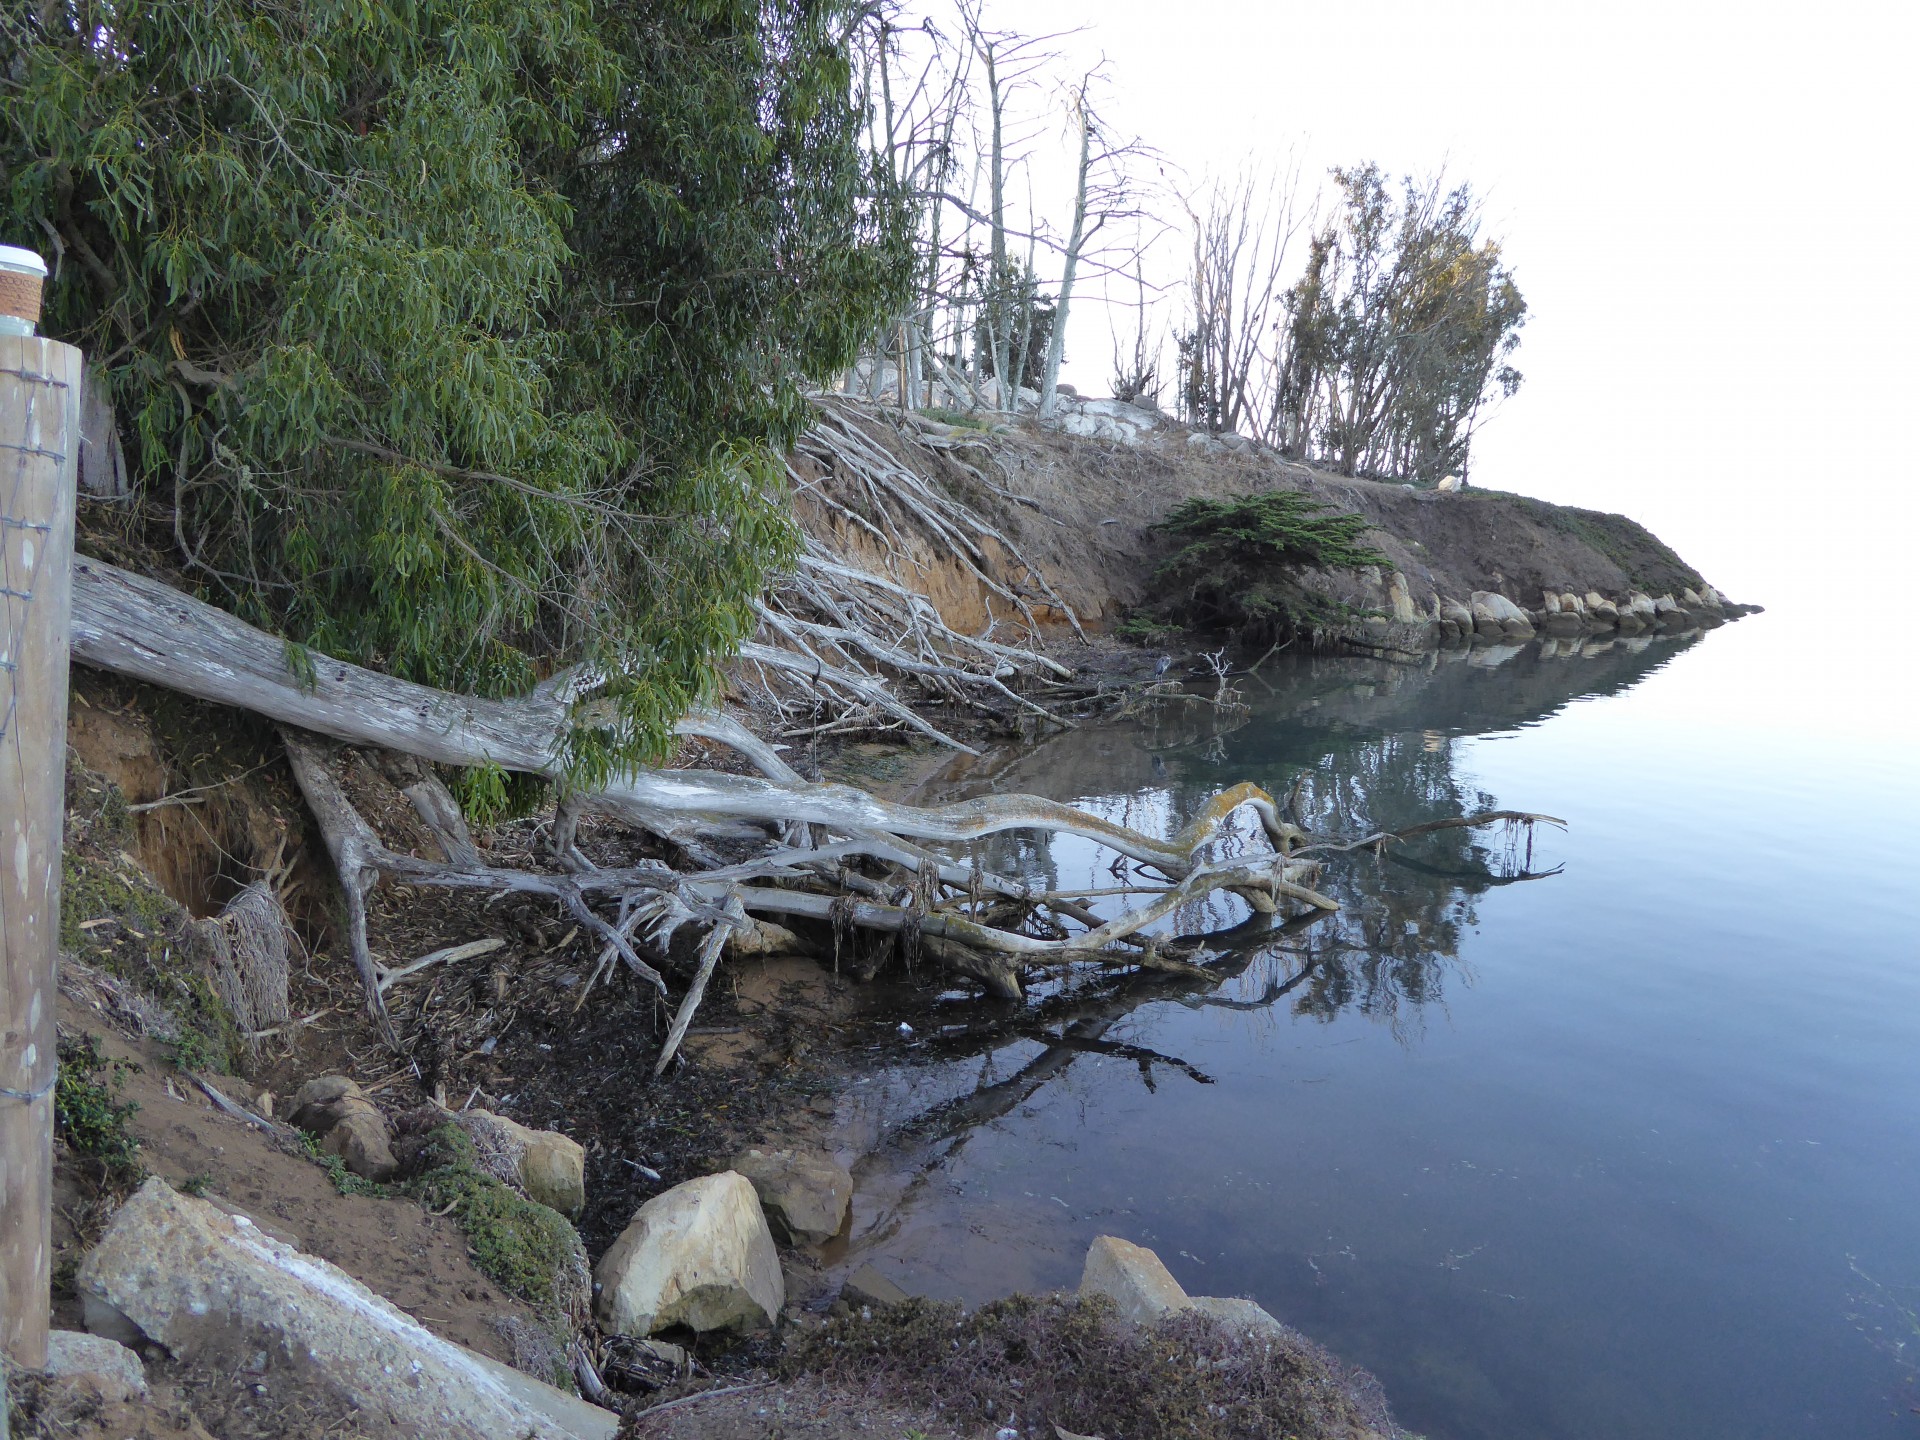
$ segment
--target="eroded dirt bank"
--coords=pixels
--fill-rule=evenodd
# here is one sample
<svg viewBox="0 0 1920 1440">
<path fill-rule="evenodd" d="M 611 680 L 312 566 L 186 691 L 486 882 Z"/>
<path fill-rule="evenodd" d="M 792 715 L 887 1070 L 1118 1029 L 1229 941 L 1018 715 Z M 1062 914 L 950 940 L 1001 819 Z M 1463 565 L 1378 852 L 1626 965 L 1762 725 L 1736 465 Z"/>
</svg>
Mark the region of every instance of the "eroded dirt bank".
<svg viewBox="0 0 1920 1440">
<path fill-rule="evenodd" d="M 363 1187 L 216 1108 L 191 1075 L 227 1071 L 215 1083 L 266 1111 L 318 1074 L 347 1074 L 394 1120 L 429 1106 L 487 1109 L 581 1145 L 587 1201 L 576 1221 L 590 1260 L 599 1256 L 648 1197 L 725 1165 L 747 1145 L 828 1145 L 839 1089 L 891 1040 L 899 1016 L 864 983 L 893 960 L 891 945 L 814 933 L 793 953 L 736 958 L 722 967 L 677 1069 L 650 1079 L 670 1010 L 622 969 L 598 976 L 593 941 L 550 906 L 388 885 L 377 894 L 368 937 L 382 964 L 393 968 L 456 946 L 488 945 L 396 984 L 390 999 L 402 1044 L 390 1051 L 368 1020 L 339 936 L 339 893 L 273 729 L 259 719 L 82 670 L 74 684 L 67 943 L 74 958 L 60 1020 L 71 1041 L 93 1034 L 108 1073 L 121 1075 L 141 1168 L 244 1211 L 393 1299 L 430 1328 L 504 1362 L 552 1376 L 539 1306 L 478 1266 L 473 1233 L 405 1187 Z M 1153 423 L 1129 439 L 1017 428 L 991 435 L 881 414 L 858 422 L 884 453 L 980 516 L 996 536 L 959 546 L 832 466 L 798 464 L 797 512 L 811 533 L 928 597 L 954 629 L 1028 637 L 1029 614 L 1076 666 L 1120 683 L 1153 659 L 1113 641 L 1112 631 L 1150 596 L 1163 543 L 1151 529 L 1179 500 L 1291 486 L 1372 520 L 1392 571 L 1325 580 L 1327 594 L 1404 639 L 1441 639 L 1441 600 L 1500 594 L 1544 620 L 1542 591 L 1618 598 L 1700 592 L 1703 579 L 1631 520 L 1476 491 L 1447 495 L 1324 476 Z M 258 881 L 275 887 L 293 925 L 285 1019 L 247 1030 L 221 1011 L 193 943 L 194 929 Z M 153 1433 L 302 1434 L 298 1400 L 236 1378 L 251 1357 L 234 1357 L 235 1374 L 160 1363 Z M 65 1152 L 61 1174 L 62 1322 L 80 1323 L 72 1267 L 127 1187 L 86 1156 Z M 346 783 L 387 846 L 419 855 L 435 851 L 402 795 L 408 767 L 364 752 L 346 761 Z M 855 1424 L 961 1434 L 939 1413 L 805 1387 L 783 1392 L 824 1435 Z M 806 749 L 802 763 L 883 788 L 921 762 L 888 740 Z M 838 1278 L 830 1248 L 786 1254 L 790 1300 L 802 1314 L 831 1303 Z M 675 858 L 672 844 L 587 821 L 578 844 L 599 865 Z M 500 863 L 529 863 L 544 844 L 540 821 L 501 822 L 475 838 Z M 647 1378 L 628 1354 L 587 1337 L 608 1375 Z M 711 1365 L 752 1366 L 770 1352 L 706 1343 Z M 762 1433 L 761 1392 L 732 1404 L 737 1433 Z M 103 1412 L 94 1432 L 67 1416 L 67 1434 L 107 1433 L 126 1418 Z M 1091 646 L 1071 635 L 1066 608 L 1081 620 Z M 683 954 L 666 966 L 680 984 L 691 967 Z"/>
<path fill-rule="evenodd" d="M 1366 541 L 1386 555 L 1391 568 L 1361 575 L 1314 575 L 1313 586 L 1335 602 L 1389 619 L 1437 621 L 1443 599 L 1469 603 L 1475 592 L 1500 594 L 1523 611 L 1541 614 L 1545 594 L 1597 595 L 1622 607 L 1637 593 L 1653 598 L 1703 592 L 1710 582 L 1641 524 L 1626 516 L 1476 488 L 1447 492 L 1335 475 L 1285 461 L 1240 439 L 1198 435 L 1154 413 L 1109 401 L 1092 403 L 1078 423 L 1094 436 L 1018 421 L 983 433 L 886 410 L 868 412 L 863 429 L 897 461 L 990 520 L 1018 552 L 986 544 L 981 558 L 994 576 L 1039 604 L 1034 571 L 1094 630 L 1110 630 L 1151 600 L 1157 566 L 1172 547 L 1152 528 L 1188 498 L 1223 499 L 1281 487 L 1303 491 L 1334 510 L 1359 514 L 1376 527 Z M 807 465 L 796 509 L 809 530 L 879 564 L 892 559 L 955 627 L 972 631 L 1021 619 L 979 582 L 966 561 L 924 528 L 908 523 L 887 529 L 886 543 L 871 524 L 880 505 L 850 476 Z M 1397 618 L 1393 578 L 1398 573 L 1406 596 Z M 1039 605 L 1042 620 L 1063 618 Z"/>
</svg>

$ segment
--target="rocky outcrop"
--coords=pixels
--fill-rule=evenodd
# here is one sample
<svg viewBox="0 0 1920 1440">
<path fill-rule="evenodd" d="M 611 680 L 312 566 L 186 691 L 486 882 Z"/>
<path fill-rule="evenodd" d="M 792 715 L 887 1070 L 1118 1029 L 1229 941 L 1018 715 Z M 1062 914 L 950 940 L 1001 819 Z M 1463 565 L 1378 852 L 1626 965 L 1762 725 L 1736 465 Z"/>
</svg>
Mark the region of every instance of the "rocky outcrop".
<svg viewBox="0 0 1920 1440">
<path fill-rule="evenodd" d="M 282 1369 L 353 1409 L 362 1434 L 399 1440 L 471 1440 L 480 1436 L 514 1436 L 521 1440 L 605 1440 L 615 1429 L 614 1417 L 521 1375 L 505 1382 L 497 1366 L 439 1337 L 338 1268 L 266 1236 L 247 1220 L 178 1193 L 154 1177 L 130 1198 L 79 1270 L 78 1282 L 90 1330 L 161 1344 L 179 1358 L 258 1353 L 270 1372 Z"/>
<path fill-rule="evenodd" d="M 1148 1325 L 1170 1314 L 1193 1310 L 1209 1315 L 1235 1335 L 1295 1339 L 1298 1335 L 1249 1298 L 1189 1297 L 1152 1250 L 1112 1236 L 1100 1236 L 1090 1245 L 1078 1294 L 1083 1297 L 1098 1295 L 1111 1301 L 1124 1319 Z"/>
<path fill-rule="evenodd" d="M 317 1136 L 324 1152 L 338 1156 L 349 1171 L 381 1183 L 392 1178 L 397 1168 L 388 1121 L 357 1084 L 343 1075 L 328 1075 L 306 1082 L 291 1100 L 287 1116 L 291 1124 Z"/>
<path fill-rule="evenodd" d="M 601 1326 L 612 1333 L 644 1337 L 678 1324 L 696 1330 L 749 1329 L 772 1323 L 785 1304 L 785 1285 L 772 1237 L 753 1186 L 743 1175 L 729 1171 L 684 1182 L 645 1203 L 595 1268 L 595 1312 Z"/>
<path fill-rule="evenodd" d="M 827 1156 L 784 1149 L 767 1151 L 755 1148 L 732 1160 L 730 1169 L 744 1176 L 753 1186 L 767 1220 L 777 1237 L 796 1244 L 821 1244 L 837 1235 L 848 1217 L 853 1187 L 850 1171 Z"/>
<path fill-rule="evenodd" d="M 1115 1236 L 1098 1236 L 1089 1247 L 1078 1292 L 1079 1296 L 1099 1295 L 1111 1300 L 1123 1318 L 1148 1325 L 1166 1314 L 1188 1308 L 1192 1301 L 1153 1251 Z"/>
</svg>

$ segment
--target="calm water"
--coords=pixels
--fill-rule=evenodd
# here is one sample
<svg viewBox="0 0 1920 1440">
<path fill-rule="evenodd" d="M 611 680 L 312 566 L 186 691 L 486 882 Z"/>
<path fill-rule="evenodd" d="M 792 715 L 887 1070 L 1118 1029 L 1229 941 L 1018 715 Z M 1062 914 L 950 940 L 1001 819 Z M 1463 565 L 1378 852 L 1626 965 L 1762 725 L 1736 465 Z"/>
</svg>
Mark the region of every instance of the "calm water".
<svg viewBox="0 0 1920 1440">
<path fill-rule="evenodd" d="M 1528 649 L 1410 668 L 1348 659 L 1266 668 L 1251 721 L 1222 736 L 1176 722 L 1082 732 L 942 780 L 923 800 L 994 788 L 1040 792 L 1165 832 L 1222 783 L 1249 777 L 1282 792 L 1304 773 L 1303 805 L 1319 827 L 1352 834 L 1497 805 L 1565 816 L 1568 830 L 1443 836 L 1330 872 L 1345 914 L 1223 954 L 1228 978 L 1211 990 L 1145 983 L 1083 985 L 1012 1014 L 954 996 L 911 1014 L 916 1029 L 846 1115 L 850 1145 L 880 1147 L 862 1166 L 854 1248 L 923 1293 L 980 1301 L 1015 1288 L 1072 1287 L 1091 1236 L 1111 1232 L 1153 1246 L 1191 1293 L 1245 1294 L 1384 1380 L 1401 1424 L 1435 1438 L 1920 1437 L 1920 1042 L 1920 958 L 1912 868 L 1920 783 L 1909 747 L 1856 729 L 1857 696 L 1806 692 L 1827 682 L 1793 657 L 1765 616 L 1706 635 L 1570 658 Z M 1084 844 L 1004 840 L 991 852 L 1004 870 L 1060 883 L 1109 883 L 1109 855 Z M 1244 912 L 1225 900 L 1186 927 L 1232 926 Z"/>
</svg>

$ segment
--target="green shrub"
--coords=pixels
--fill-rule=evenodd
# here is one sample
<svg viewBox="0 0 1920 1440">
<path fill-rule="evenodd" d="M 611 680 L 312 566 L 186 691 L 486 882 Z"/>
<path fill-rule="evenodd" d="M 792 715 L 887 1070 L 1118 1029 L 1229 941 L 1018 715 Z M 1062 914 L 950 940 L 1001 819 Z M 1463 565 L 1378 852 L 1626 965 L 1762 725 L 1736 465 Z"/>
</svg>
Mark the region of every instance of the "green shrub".
<svg viewBox="0 0 1920 1440">
<path fill-rule="evenodd" d="M 146 1174 L 138 1158 L 139 1142 L 129 1126 L 138 1104 L 120 1099 L 131 1064 L 108 1059 L 101 1054 L 95 1037 L 83 1034 L 74 1039 L 63 1035 L 58 1042 L 59 1072 L 54 1099 L 55 1132 L 71 1153 L 94 1162 L 111 1190 L 132 1189 Z"/>
<path fill-rule="evenodd" d="M 1278 637 L 1337 617 L 1339 606 L 1314 591 L 1303 572 L 1362 569 L 1389 564 L 1386 556 L 1360 539 L 1372 526 L 1361 516 L 1337 512 L 1300 492 L 1282 489 L 1226 500 L 1192 498 L 1175 507 L 1154 529 L 1179 543 L 1155 574 L 1164 584 L 1153 614 L 1193 628 L 1236 631 L 1250 638 Z"/>
</svg>

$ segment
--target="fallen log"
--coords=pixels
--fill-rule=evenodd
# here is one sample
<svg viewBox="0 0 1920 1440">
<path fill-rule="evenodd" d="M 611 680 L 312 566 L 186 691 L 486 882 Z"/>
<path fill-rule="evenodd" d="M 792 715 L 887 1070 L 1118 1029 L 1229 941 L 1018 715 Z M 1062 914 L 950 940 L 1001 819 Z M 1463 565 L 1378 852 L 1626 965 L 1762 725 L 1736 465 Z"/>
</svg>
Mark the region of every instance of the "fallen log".
<svg viewBox="0 0 1920 1440">
<path fill-rule="evenodd" d="M 1292 906 L 1331 912 L 1338 902 L 1312 886 L 1323 854 L 1384 845 L 1390 834 L 1345 843 L 1309 837 L 1265 790 L 1246 782 L 1218 793 L 1176 837 L 1153 837 L 1070 806 L 1028 795 L 993 795 L 936 807 L 901 806 L 847 785 L 805 781 L 770 746 L 723 713 L 689 714 L 677 730 L 733 748 L 762 773 L 640 768 L 592 789 L 570 790 L 562 758 L 575 720 L 592 723 L 594 676 L 576 673 L 555 677 L 520 699 L 494 700 L 451 694 L 294 647 L 210 605 L 96 559 L 75 562 L 73 656 L 83 663 L 279 721 L 292 770 L 324 836 L 347 902 L 347 947 L 382 1035 L 396 1045 L 382 993 L 395 977 L 370 953 L 366 893 L 383 878 L 438 887 L 540 895 L 557 903 L 601 943 L 600 961 L 581 998 L 616 960 L 662 995 L 666 979 L 637 949 L 637 937 L 661 947 L 684 924 L 705 927 L 696 979 L 677 1012 L 660 1065 L 667 1064 L 692 1018 L 726 935 L 749 924 L 748 914 L 789 915 L 886 934 L 1008 999 L 1021 997 L 1023 967 L 1084 963 L 1191 974 L 1191 962 L 1163 955 L 1147 931 L 1199 897 L 1225 889 L 1262 913 Z M 493 765 L 564 782 L 551 836 L 556 873 L 487 865 L 445 789 L 430 773 L 404 790 L 447 858 L 432 861 L 390 849 L 354 807 L 333 771 L 332 749 L 319 736 L 453 766 Z M 1015 829 L 1079 835 L 1157 872 L 1165 881 L 1116 887 L 1142 901 L 1105 919 L 1072 894 L 1041 892 L 925 845 L 966 843 Z M 686 873 L 655 863 L 622 869 L 595 868 L 572 842 L 580 812 L 589 810 L 675 840 L 697 861 Z M 1208 851 L 1240 810 L 1251 810 L 1271 853 L 1210 861 Z M 725 864 L 702 843 L 702 836 L 753 842 L 760 854 Z M 1549 818 L 1501 812 L 1418 827 L 1429 829 Z M 593 907 L 618 906 L 611 921 Z"/>
</svg>

